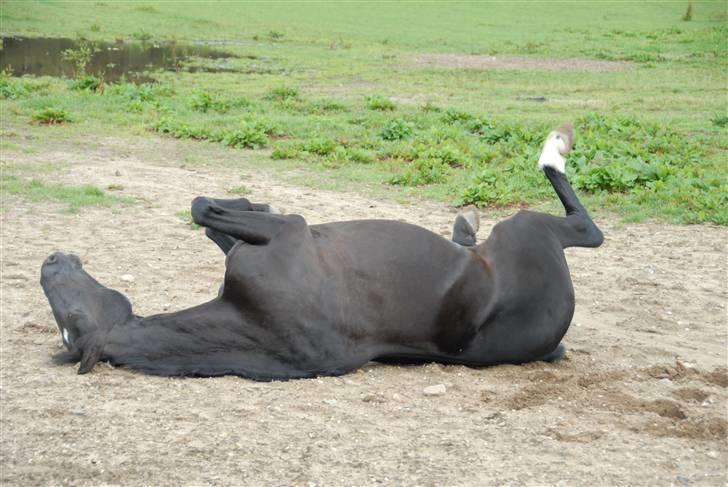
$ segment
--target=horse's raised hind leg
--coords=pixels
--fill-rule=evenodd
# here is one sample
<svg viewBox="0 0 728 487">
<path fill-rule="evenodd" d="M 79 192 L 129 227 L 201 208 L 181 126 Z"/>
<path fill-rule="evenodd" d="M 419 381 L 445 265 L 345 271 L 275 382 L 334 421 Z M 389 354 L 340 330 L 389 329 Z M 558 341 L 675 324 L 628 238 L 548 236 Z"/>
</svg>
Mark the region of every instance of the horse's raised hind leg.
<svg viewBox="0 0 728 487">
<path fill-rule="evenodd" d="M 584 247 L 599 247 L 603 241 L 603 235 L 591 218 L 570 184 L 565 174 L 565 157 L 571 149 L 573 142 L 573 131 L 570 124 L 563 124 L 550 133 L 544 145 L 538 164 L 553 187 L 563 205 L 566 212 L 566 218 L 547 217 L 551 223 L 551 227 L 558 238 L 563 248 L 575 246 Z"/>
<path fill-rule="evenodd" d="M 193 200 L 191 212 L 195 223 L 215 231 L 213 240 L 220 245 L 219 241 L 223 241 L 221 248 L 225 250 L 230 241 L 221 237 L 220 233 L 233 238 L 254 245 L 266 245 L 276 236 L 296 222 L 301 222 L 305 225 L 303 218 L 297 215 L 283 215 L 260 211 L 237 209 L 245 206 L 238 200 L 232 204 L 229 200 L 219 200 L 203 197 L 198 197 Z"/>
<path fill-rule="evenodd" d="M 475 246 L 477 242 L 476 236 L 479 226 L 479 217 L 476 211 L 470 211 L 458 214 L 454 223 L 453 230 L 452 241 L 462 246 L 466 246 L 468 247 Z"/>
<path fill-rule="evenodd" d="M 267 204 L 252 203 L 247 198 L 225 199 L 211 199 L 209 200 L 214 204 L 226 209 L 240 211 L 254 211 L 268 213 L 278 213 L 271 205 Z M 205 232 L 206 236 L 216 244 L 226 255 L 239 240 L 230 235 L 208 227 Z"/>
<path fill-rule="evenodd" d="M 246 198 L 221 199 L 213 198 L 207 198 L 213 203 L 221 207 L 232 210 L 247 211 L 253 211 L 278 214 L 278 211 L 269 204 L 253 203 Z"/>
</svg>

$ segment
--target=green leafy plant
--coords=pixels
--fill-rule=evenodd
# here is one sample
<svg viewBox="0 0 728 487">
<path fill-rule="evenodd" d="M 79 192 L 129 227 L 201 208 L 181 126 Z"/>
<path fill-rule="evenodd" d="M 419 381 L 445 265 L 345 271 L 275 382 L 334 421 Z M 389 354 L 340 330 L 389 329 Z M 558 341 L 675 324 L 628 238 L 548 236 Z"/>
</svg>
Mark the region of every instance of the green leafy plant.
<svg viewBox="0 0 728 487">
<path fill-rule="evenodd" d="M 192 215 L 190 210 L 181 210 L 176 213 L 175 216 L 191 229 L 196 230 L 202 228 L 194 222 Z"/>
<path fill-rule="evenodd" d="M 74 79 L 69 82 L 69 86 L 74 90 L 79 91 L 98 91 L 102 85 L 102 80 L 96 76 L 90 75 L 83 75 Z"/>
<path fill-rule="evenodd" d="M 413 186 L 418 186 L 436 183 L 444 182 L 448 172 L 448 166 L 436 159 L 418 159 L 406 165 L 404 169 L 398 174 L 389 179 L 389 183 L 394 185 Z"/>
<path fill-rule="evenodd" d="M 249 194 L 251 191 L 249 187 L 243 184 L 238 186 L 232 187 L 227 189 L 227 192 L 232 194 L 243 195 Z"/>
<path fill-rule="evenodd" d="M 223 114 L 228 111 L 230 107 L 229 103 L 222 99 L 214 96 L 203 90 L 197 90 L 192 95 L 190 99 L 190 107 L 194 110 L 202 112 L 206 112 L 209 110 L 213 110 Z"/>
<path fill-rule="evenodd" d="M 278 143 L 274 148 L 271 154 L 271 158 L 276 160 L 289 159 L 297 159 L 300 155 L 300 150 L 297 144 L 291 143 Z"/>
<path fill-rule="evenodd" d="M 336 147 L 336 144 L 333 140 L 320 137 L 315 137 L 305 141 L 301 145 L 301 149 L 309 153 L 321 156 L 325 156 L 333 153 Z"/>
<path fill-rule="evenodd" d="M 728 114 L 723 113 L 725 114 L 717 114 L 713 117 L 711 119 L 711 123 L 714 125 L 722 128 L 728 126 Z"/>
<path fill-rule="evenodd" d="M 270 89 L 266 95 L 266 99 L 277 101 L 282 101 L 291 99 L 295 99 L 299 97 L 299 92 L 297 88 L 286 86 L 281 86 Z"/>
<path fill-rule="evenodd" d="M 31 116 L 32 120 L 40 124 L 49 125 L 53 125 L 71 122 L 72 118 L 65 109 L 53 107 L 48 107 L 34 112 Z"/>
<path fill-rule="evenodd" d="M 238 148 L 258 148 L 266 146 L 268 142 L 268 140 L 264 132 L 253 125 L 243 125 L 241 128 L 227 132 L 226 132 L 222 138 L 222 143 L 227 146 Z"/>
<path fill-rule="evenodd" d="M 383 111 L 393 111 L 396 107 L 394 103 L 390 99 L 378 94 L 375 94 L 366 96 L 366 103 L 368 108 L 372 110 Z"/>
<path fill-rule="evenodd" d="M 411 124 L 401 119 L 394 119 L 387 122 L 382 129 L 379 134 L 382 139 L 390 141 L 404 139 L 412 135 L 413 130 Z"/>
<path fill-rule="evenodd" d="M 77 42 L 77 47 L 67 49 L 62 52 L 62 58 L 73 63 L 75 70 L 75 76 L 80 78 L 86 76 L 86 68 L 91 61 L 95 52 L 99 50 L 95 43 L 83 38 L 79 38 Z"/>
</svg>

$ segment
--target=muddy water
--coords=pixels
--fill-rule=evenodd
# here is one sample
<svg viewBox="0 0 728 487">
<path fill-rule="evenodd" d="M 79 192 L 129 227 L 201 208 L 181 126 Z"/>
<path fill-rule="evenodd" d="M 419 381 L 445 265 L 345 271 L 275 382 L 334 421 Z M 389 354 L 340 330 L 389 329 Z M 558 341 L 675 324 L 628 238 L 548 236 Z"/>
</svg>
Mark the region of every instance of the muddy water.
<svg viewBox="0 0 728 487">
<path fill-rule="evenodd" d="M 115 81 L 123 75 L 131 81 L 150 81 L 148 72 L 156 70 L 176 71 L 235 72 L 235 68 L 229 65 L 228 60 L 237 56 L 225 51 L 208 46 L 173 43 L 160 44 L 142 43 L 108 43 L 96 42 L 92 44 L 93 53 L 85 71 L 109 81 Z M 17 76 L 28 74 L 39 76 L 73 77 L 76 73 L 75 65 L 71 61 L 64 59 L 63 52 L 69 49 L 78 49 L 79 45 L 75 40 L 64 38 L 39 38 L 3 37 L 0 52 L 0 69 L 10 71 Z"/>
</svg>

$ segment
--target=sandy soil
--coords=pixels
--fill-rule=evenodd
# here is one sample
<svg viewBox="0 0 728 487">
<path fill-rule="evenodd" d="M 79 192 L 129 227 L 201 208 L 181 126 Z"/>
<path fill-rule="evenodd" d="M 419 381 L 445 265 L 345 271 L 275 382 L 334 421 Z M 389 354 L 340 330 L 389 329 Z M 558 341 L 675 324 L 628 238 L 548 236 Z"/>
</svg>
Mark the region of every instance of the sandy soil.
<svg viewBox="0 0 728 487">
<path fill-rule="evenodd" d="M 456 54 L 422 54 L 415 57 L 415 65 L 436 67 L 499 70 L 579 71 L 622 71 L 633 69 L 633 63 L 618 61 L 579 59 L 533 58 L 527 57 Z"/>
<path fill-rule="evenodd" d="M 304 214 L 311 223 L 366 217 L 407 220 L 448 237 L 455 211 L 439 203 L 398 204 L 357 194 L 332 193 L 284 185 L 268 173 L 248 169 L 179 167 L 191 145 L 170 140 L 109 138 L 84 145 L 49 141 L 35 154 L 4 152 L 13 161 L 64 163 L 69 168 L 55 176 L 61 181 L 124 185 L 121 193 L 142 199 L 136 206 L 84 208 L 79 214 L 64 213 L 58 204 L 5 200 L 2 215 L 2 288 L 0 481 L 5 485 L 721 485 L 727 484 L 726 255 L 727 229 L 711 226 L 629 225 L 595 211 L 607 240 L 602 248 L 568 250 L 577 299 L 575 320 L 564 341 L 570 349 L 563 362 L 475 369 L 436 365 L 399 367 L 372 364 L 348 376 L 262 384 L 235 377 L 208 379 L 159 378 L 99 364 L 92 373 L 78 377 L 75 366 L 52 366 L 48 357 L 61 349 L 61 339 L 38 282 L 40 263 L 50 251 L 60 249 L 80 254 L 88 271 L 103 283 L 127 294 L 140 315 L 178 309 L 213 298 L 222 278 L 223 256 L 201 231 L 190 229 L 175 216 L 197 194 L 225 196 L 225 188 L 238 185 L 243 171 L 253 200 L 272 202 L 288 211 Z M 446 394 L 426 397 L 424 387 L 444 383 Z M 484 239 L 494 222 L 485 215 L 479 235 Z M 244 152 L 226 151 L 227 157 L 246 157 Z"/>
</svg>

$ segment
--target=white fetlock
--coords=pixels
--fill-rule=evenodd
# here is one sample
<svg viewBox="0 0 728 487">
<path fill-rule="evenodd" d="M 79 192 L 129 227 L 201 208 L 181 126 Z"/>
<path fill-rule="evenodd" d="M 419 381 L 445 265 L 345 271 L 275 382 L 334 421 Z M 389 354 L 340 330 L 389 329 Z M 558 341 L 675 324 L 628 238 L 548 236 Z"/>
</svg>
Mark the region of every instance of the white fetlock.
<svg viewBox="0 0 728 487">
<path fill-rule="evenodd" d="M 542 152 L 539 158 L 538 165 L 541 170 L 547 166 L 553 168 L 562 173 L 565 173 L 565 157 L 571 149 L 573 144 L 573 129 L 571 124 L 566 123 L 561 125 L 551 132 L 546 139 Z"/>
</svg>

